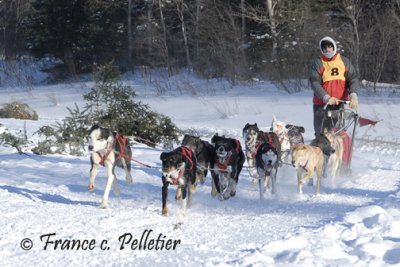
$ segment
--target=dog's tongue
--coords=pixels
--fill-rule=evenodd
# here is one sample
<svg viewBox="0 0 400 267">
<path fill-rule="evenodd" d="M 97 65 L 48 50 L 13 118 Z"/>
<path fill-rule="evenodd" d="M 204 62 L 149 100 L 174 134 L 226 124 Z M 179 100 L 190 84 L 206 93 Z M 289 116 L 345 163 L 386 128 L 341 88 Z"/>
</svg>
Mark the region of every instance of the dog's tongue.
<svg viewBox="0 0 400 267">
<path fill-rule="evenodd" d="M 265 174 L 266 176 L 270 176 L 272 168 L 272 165 L 267 165 L 266 167 L 268 168 L 265 170 Z"/>
</svg>

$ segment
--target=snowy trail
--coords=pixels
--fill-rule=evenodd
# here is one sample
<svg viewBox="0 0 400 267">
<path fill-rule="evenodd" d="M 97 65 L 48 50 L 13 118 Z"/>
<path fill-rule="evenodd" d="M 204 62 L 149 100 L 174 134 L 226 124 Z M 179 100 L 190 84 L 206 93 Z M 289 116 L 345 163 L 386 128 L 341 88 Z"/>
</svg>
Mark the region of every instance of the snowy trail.
<svg viewBox="0 0 400 267">
<path fill-rule="evenodd" d="M 396 160 L 389 156 L 379 159 L 386 164 L 381 164 L 373 158 L 363 162 L 367 169 L 360 165 L 361 171 L 355 170 L 351 178 L 340 177 L 334 186 L 329 185 L 329 181 L 324 180 L 321 195 L 313 195 L 313 188 L 306 188 L 303 197 L 297 196 L 294 172 L 290 166 L 285 166 L 278 177 L 278 194 L 262 201 L 258 200 L 258 187 L 252 184 L 246 170 L 242 172 L 236 197 L 222 203 L 210 196 L 210 177 L 204 185 L 199 185 L 194 197 L 194 205 L 183 214 L 180 209 L 180 203 L 173 200 L 175 189 L 170 187 L 169 207 L 172 215 L 167 218 L 161 217 L 161 182 L 157 170 L 135 166 L 133 186 L 121 181 L 121 197 L 111 194 L 109 210 L 98 209 L 105 182 L 105 171 L 101 171 L 97 181 L 98 188 L 92 194 L 86 191 L 89 160 L 84 157 L 80 158 L 53 156 L 20 156 L 1 153 L 0 158 L 0 194 L 3 201 L 13 205 L 2 205 L 0 211 L 3 215 L 1 244 L 6 266 L 20 265 L 28 261 L 39 267 L 63 261 L 71 262 L 70 266 L 86 264 L 105 264 L 114 258 L 118 264 L 145 265 L 148 261 L 159 267 L 173 262 L 179 265 L 189 261 L 195 266 L 228 265 L 243 265 L 262 266 L 269 263 L 282 264 L 301 262 L 304 257 L 317 253 L 319 260 L 307 262 L 314 265 L 319 262 L 339 264 L 355 264 L 358 256 L 339 258 L 347 250 L 372 249 L 356 247 L 359 223 L 371 232 L 389 217 L 379 205 L 398 195 L 400 185 L 390 174 L 400 168 Z M 121 250 L 118 237 L 127 232 L 138 238 L 147 229 L 153 230 L 154 238 L 161 233 L 171 239 L 180 239 L 182 243 L 175 251 L 134 251 L 127 249 Z M 47 233 L 57 233 L 57 238 L 109 240 L 112 253 L 98 249 L 91 251 L 79 251 L 43 250 L 44 244 L 39 237 Z M 160 151 L 134 146 L 134 158 L 144 157 L 143 161 L 157 164 Z M 20 251 L 19 242 L 24 236 L 33 239 L 34 247 L 30 252 Z M 376 245 L 385 250 L 385 243 L 399 241 L 392 228 L 387 240 Z M 372 217 L 358 219 L 356 209 L 363 206 Z M 355 160 L 368 157 L 368 152 L 358 151 Z M 313 250 L 327 243 L 332 246 L 317 252 Z M 331 256 L 334 249 L 340 252 L 335 256 Z M 348 229 L 347 223 L 357 223 Z M 397 254 L 388 247 L 388 253 Z M 338 236 L 345 240 L 337 243 Z M 395 197 L 393 204 L 400 205 Z M 356 240 L 349 240 L 352 234 Z"/>
</svg>

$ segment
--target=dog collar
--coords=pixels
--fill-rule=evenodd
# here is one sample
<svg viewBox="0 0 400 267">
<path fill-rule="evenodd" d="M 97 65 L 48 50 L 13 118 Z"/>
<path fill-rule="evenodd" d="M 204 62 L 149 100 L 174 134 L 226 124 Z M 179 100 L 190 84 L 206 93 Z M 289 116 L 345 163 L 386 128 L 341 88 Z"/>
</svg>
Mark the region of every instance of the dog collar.
<svg viewBox="0 0 400 267">
<path fill-rule="evenodd" d="M 301 166 L 303 170 L 306 170 L 304 171 L 308 172 L 307 166 L 308 162 L 308 159 L 305 164 L 302 166 Z"/>
</svg>

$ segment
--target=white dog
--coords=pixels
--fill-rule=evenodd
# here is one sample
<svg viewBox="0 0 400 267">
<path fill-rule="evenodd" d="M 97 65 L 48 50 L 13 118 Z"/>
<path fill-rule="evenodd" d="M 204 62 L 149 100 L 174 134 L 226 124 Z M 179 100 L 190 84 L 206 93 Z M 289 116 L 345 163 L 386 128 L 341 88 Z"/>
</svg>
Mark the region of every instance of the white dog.
<svg viewBox="0 0 400 267">
<path fill-rule="evenodd" d="M 107 180 L 102 202 L 100 208 L 106 208 L 108 204 L 109 193 L 112 185 L 114 188 L 114 192 L 118 195 L 120 191 L 119 188 L 114 170 L 116 166 L 123 168 L 126 174 L 126 180 L 130 185 L 132 182 L 132 177 L 130 173 L 131 167 L 130 160 L 132 156 L 130 145 L 128 140 L 120 136 L 116 133 L 106 128 L 99 127 L 97 124 L 89 130 L 89 151 L 91 151 L 91 168 L 90 172 L 89 185 L 88 187 L 89 191 L 93 191 L 95 187 L 94 184 L 97 173 L 98 164 L 102 165 L 107 167 Z"/>
</svg>

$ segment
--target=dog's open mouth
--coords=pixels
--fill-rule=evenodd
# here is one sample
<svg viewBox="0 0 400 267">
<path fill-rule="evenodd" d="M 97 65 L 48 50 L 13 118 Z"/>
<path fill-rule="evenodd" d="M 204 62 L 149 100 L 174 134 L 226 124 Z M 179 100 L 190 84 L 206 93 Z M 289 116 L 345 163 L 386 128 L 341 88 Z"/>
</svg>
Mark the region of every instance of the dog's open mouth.
<svg viewBox="0 0 400 267">
<path fill-rule="evenodd" d="M 225 152 L 218 152 L 217 155 L 219 158 L 223 158 L 227 157 L 228 153 L 229 152 L 223 151 Z"/>
<path fill-rule="evenodd" d="M 272 168 L 273 170 L 273 165 L 269 164 L 264 167 L 265 176 L 270 176 L 271 174 Z"/>
<path fill-rule="evenodd" d="M 176 185 L 180 184 L 184 184 L 183 175 L 185 168 L 185 163 L 180 163 L 182 164 L 179 164 L 178 168 L 173 170 L 174 171 L 163 171 L 163 175 L 167 180 L 170 184 Z"/>
</svg>

